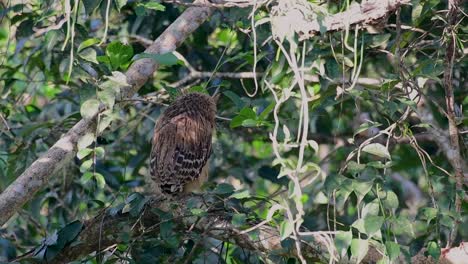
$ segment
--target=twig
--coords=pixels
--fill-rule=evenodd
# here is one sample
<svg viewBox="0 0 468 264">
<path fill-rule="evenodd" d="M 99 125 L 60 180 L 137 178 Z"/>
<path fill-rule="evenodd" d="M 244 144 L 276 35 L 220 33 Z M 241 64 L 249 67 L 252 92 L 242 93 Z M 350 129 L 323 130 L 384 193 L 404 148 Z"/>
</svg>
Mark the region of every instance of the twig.
<svg viewBox="0 0 468 264">
<path fill-rule="evenodd" d="M 56 24 L 54 25 L 49 26 L 45 28 L 36 28 L 32 29 L 36 32 L 33 35 L 34 38 L 36 38 L 52 30 L 56 30 L 60 29 L 63 25 L 64 23 L 68 21 L 68 17 L 65 17 Z"/>
</svg>

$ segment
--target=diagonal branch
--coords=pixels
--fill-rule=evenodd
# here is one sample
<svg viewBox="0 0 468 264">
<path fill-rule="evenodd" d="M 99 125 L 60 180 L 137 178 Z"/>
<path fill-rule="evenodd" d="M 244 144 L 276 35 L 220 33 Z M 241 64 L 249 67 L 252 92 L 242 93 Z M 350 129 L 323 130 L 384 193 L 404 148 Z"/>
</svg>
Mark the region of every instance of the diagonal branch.
<svg viewBox="0 0 468 264">
<path fill-rule="evenodd" d="M 24 204 L 34 197 L 34 194 L 45 186 L 53 175 L 76 154 L 78 140 L 87 133 L 95 131 L 96 121 L 96 117 L 88 119 L 83 119 L 74 126 L 45 153 L 28 168 L 12 183 L 0 195 L 0 226 L 6 223 L 14 213 L 18 211 Z M 152 45 L 147 48 L 145 52 L 161 54 L 173 51 L 212 14 L 213 9 L 208 7 L 190 7 L 159 36 Z M 122 98 L 129 98 L 151 77 L 158 66 L 154 60 L 150 59 L 141 59 L 132 64 L 126 73 L 127 81 L 131 86 L 122 91 Z"/>
</svg>

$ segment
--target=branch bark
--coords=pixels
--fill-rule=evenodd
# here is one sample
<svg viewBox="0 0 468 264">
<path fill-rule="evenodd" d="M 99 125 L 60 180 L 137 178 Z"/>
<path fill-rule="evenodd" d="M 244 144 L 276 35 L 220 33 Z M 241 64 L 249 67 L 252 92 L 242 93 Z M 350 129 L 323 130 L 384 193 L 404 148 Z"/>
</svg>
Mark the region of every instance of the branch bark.
<svg viewBox="0 0 468 264">
<path fill-rule="evenodd" d="M 362 3 L 353 3 L 346 11 L 328 16 L 322 19 L 315 18 L 311 20 L 303 13 L 297 12 L 297 10 L 292 9 L 281 16 L 287 21 L 292 19 L 296 22 L 291 27 L 299 36 L 300 40 L 308 39 L 324 31 L 329 32 L 348 29 L 353 25 L 357 25 L 364 26 L 374 24 L 385 18 L 397 9 L 401 5 L 407 4 L 411 2 L 410 0 L 389 0 L 385 1 L 377 0 L 371 1 L 362 1 Z M 310 6 L 305 6 L 304 10 L 311 8 Z"/>
<path fill-rule="evenodd" d="M 32 199 L 35 193 L 43 188 L 54 174 L 76 154 L 78 141 L 84 134 L 95 131 L 96 121 L 96 117 L 89 119 L 83 119 L 74 126 L 44 154 L 34 162 L 12 183 L 0 194 L 0 227 L 4 224 L 27 202 Z M 174 51 L 178 46 L 212 14 L 213 9 L 209 7 L 190 7 L 155 40 L 154 43 L 145 50 L 146 53 L 154 53 L 161 54 Z M 127 80 L 130 86 L 122 91 L 122 98 L 129 98 L 150 78 L 158 66 L 153 59 L 141 59 L 132 64 L 126 73 Z"/>
</svg>

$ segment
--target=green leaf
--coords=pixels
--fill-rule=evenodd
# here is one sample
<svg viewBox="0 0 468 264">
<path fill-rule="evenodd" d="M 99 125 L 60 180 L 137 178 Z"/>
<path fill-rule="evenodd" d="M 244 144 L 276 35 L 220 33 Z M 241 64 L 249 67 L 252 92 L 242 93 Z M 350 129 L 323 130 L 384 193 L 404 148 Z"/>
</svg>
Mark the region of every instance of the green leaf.
<svg viewBox="0 0 468 264">
<path fill-rule="evenodd" d="M 379 214 L 380 207 L 379 203 L 379 199 L 374 199 L 372 202 L 365 204 L 364 209 L 363 207 L 361 215 L 364 219 L 367 216 L 374 215 L 374 216 Z"/>
<path fill-rule="evenodd" d="M 378 156 L 384 158 L 391 159 L 390 153 L 389 153 L 387 148 L 381 144 L 379 143 L 372 143 L 368 145 L 367 145 L 362 148 L 362 151 L 366 152 L 370 154 Z"/>
<path fill-rule="evenodd" d="M 206 215 L 206 211 L 199 208 L 194 208 L 189 211 L 195 216 L 199 216 L 200 217 Z"/>
<path fill-rule="evenodd" d="M 349 161 L 347 165 L 346 170 L 353 175 L 357 175 L 356 174 L 361 172 L 365 169 L 366 165 L 364 164 L 358 164 L 358 163 L 354 161 Z"/>
<path fill-rule="evenodd" d="M 225 195 L 227 194 L 231 195 L 235 190 L 233 186 L 229 184 L 225 183 L 221 183 L 220 185 L 219 183 L 213 191 L 213 193 L 221 195 Z"/>
<path fill-rule="evenodd" d="M 224 91 L 223 94 L 224 95 L 230 99 L 236 106 L 237 109 L 242 109 L 245 104 L 238 95 L 231 91 Z"/>
<path fill-rule="evenodd" d="M 81 231 L 83 227 L 83 224 L 79 221 L 77 220 L 68 224 L 58 232 L 58 239 L 57 244 L 59 244 L 63 247 L 74 240 L 78 235 Z"/>
<path fill-rule="evenodd" d="M 254 120 L 258 119 L 257 118 L 256 114 L 253 109 L 249 108 L 250 107 L 246 107 L 242 109 L 241 110 L 238 115 L 231 120 L 230 127 L 233 128 L 243 125 L 245 125 L 243 123 L 244 121 L 249 119 Z M 246 125 L 252 124 L 252 121 L 248 121 L 247 120 Z"/>
<path fill-rule="evenodd" d="M 399 205 L 399 203 L 397 195 L 392 191 L 386 191 L 385 193 L 385 197 L 381 197 L 383 203 L 386 208 L 397 209 Z"/>
<path fill-rule="evenodd" d="M 89 99 L 82 104 L 80 110 L 81 116 L 84 118 L 91 118 L 95 116 L 98 113 L 99 109 L 99 101 L 95 99 Z"/>
<path fill-rule="evenodd" d="M 198 85 L 194 86 L 193 86 L 188 89 L 188 92 L 191 93 L 197 92 L 198 93 L 209 94 L 205 87 Z"/>
<path fill-rule="evenodd" d="M 138 5 L 143 7 L 147 9 L 159 11 L 165 11 L 165 6 L 159 3 L 155 2 L 149 2 L 145 3 L 139 3 Z"/>
<path fill-rule="evenodd" d="M 79 221 L 77 220 L 68 224 L 58 232 L 57 246 L 58 245 L 62 246 L 61 247 L 62 249 L 66 245 L 74 240 L 78 236 L 81 231 L 83 227 L 83 224 Z"/>
<path fill-rule="evenodd" d="M 100 39 L 96 38 L 91 38 L 89 39 L 88 39 L 82 42 L 79 46 L 77 50 L 78 53 L 82 50 L 94 45 L 100 42 Z"/>
<path fill-rule="evenodd" d="M 81 160 L 82 159 L 87 156 L 91 153 L 92 153 L 93 150 L 89 148 L 82 148 L 84 149 L 80 149 L 77 153 L 77 158 Z"/>
<path fill-rule="evenodd" d="M 91 132 L 87 133 L 84 136 L 79 139 L 77 144 L 78 150 L 81 150 L 86 148 L 91 145 L 94 141 L 95 139 L 95 135 Z"/>
<path fill-rule="evenodd" d="M 122 210 L 122 214 L 123 213 L 129 212 L 131 216 L 136 216 L 140 213 L 146 202 L 146 200 L 144 196 L 139 193 L 133 192 L 135 193 L 130 194 L 125 200 L 125 205 Z"/>
<path fill-rule="evenodd" d="M 246 119 L 242 121 L 242 126 L 245 127 L 255 127 L 260 123 L 256 120 L 252 119 Z"/>
<path fill-rule="evenodd" d="M 132 60 L 134 61 L 146 58 L 154 60 L 157 63 L 161 65 L 165 65 L 169 66 L 177 64 L 179 61 L 177 57 L 172 53 L 159 54 L 145 53 L 142 53 L 135 55 Z"/>
<path fill-rule="evenodd" d="M 389 224 L 392 228 L 392 232 L 396 235 L 404 235 L 413 238 L 415 237 L 415 226 L 419 226 L 423 223 L 420 221 L 409 220 L 407 216 L 400 216 L 398 217 L 390 217 L 389 220 Z"/>
<path fill-rule="evenodd" d="M 367 234 L 371 237 L 372 237 L 372 235 L 379 231 L 381 227 L 384 222 L 384 217 L 380 216 L 370 215 L 365 218 L 364 219 L 364 228 Z"/>
<path fill-rule="evenodd" d="M 413 8 L 412 9 L 411 18 L 414 24 L 417 25 L 417 22 L 421 14 L 423 9 L 423 6 L 420 2 L 419 4 L 419 0 L 415 1 L 416 0 L 413 0 L 412 3 Z"/>
<path fill-rule="evenodd" d="M 352 256 L 356 259 L 355 263 L 361 263 L 362 259 L 366 256 L 368 249 L 369 244 L 368 240 L 358 239 L 353 239 L 351 243 L 351 252 Z"/>
<path fill-rule="evenodd" d="M 369 45 L 370 47 L 375 48 L 383 45 L 384 47 L 388 43 L 391 37 L 391 34 L 389 33 L 387 34 L 381 34 L 375 35 L 371 37 L 371 41 Z"/>
<path fill-rule="evenodd" d="M 352 232 L 350 231 L 344 232 L 346 231 L 338 231 L 338 232 L 335 236 L 335 245 L 338 252 L 341 257 L 345 256 L 350 245 L 351 245 L 352 237 Z"/>
<path fill-rule="evenodd" d="M 436 241 L 430 241 L 427 246 L 427 250 L 430 256 L 431 255 L 434 259 L 438 260 L 439 259 L 441 254 L 441 250 L 439 246 Z"/>
<path fill-rule="evenodd" d="M 86 14 L 90 15 L 99 5 L 102 1 L 103 0 L 83 0 L 83 4 L 86 12 Z"/>
<path fill-rule="evenodd" d="M 353 137 L 357 136 L 356 135 L 361 133 L 369 129 L 374 128 L 381 126 L 381 124 L 379 123 L 370 122 L 366 122 L 366 123 L 361 124 L 359 128 L 355 131 Z"/>
<path fill-rule="evenodd" d="M 285 240 L 284 239 L 289 237 L 293 232 L 294 225 L 291 221 L 285 220 L 281 223 L 280 228 L 280 234 L 281 240 Z"/>
<path fill-rule="evenodd" d="M 105 187 L 105 182 L 106 184 L 104 176 L 101 174 L 96 172 L 95 174 L 94 172 L 94 176 L 96 180 L 98 188 L 102 189 L 103 188 Z"/>
<path fill-rule="evenodd" d="M 397 259 L 400 254 L 400 246 L 396 243 L 392 241 L 387 241 L 385 244 L 388 255 L 391 261 L 393 261 Z"/>
<path fill-rule="evenodd" d="M 83 184 L 87 182 L 93 177 L 93 173 L 89 171 L 85 171 L 87 172 L 83 173 L 82 177 L 80 178 L 80 182 L 84 183 Z"/>
<path fill-rule="evenodd" d="M 366 181 L 352 180 L 352 183 L 351 183 L 353 190 L 357 197 L 358 198 L 357 203 L 360 204 L 360 203 L 367 193 L 371 190 L 373 185 L 373 181 Z"/>
<path fill-rule="evenodd" d="M 353 61 L 349 58 L 339 53 L 337 53 L 336 56 L 336 58 L 338 62 L 340 65 L 343 64 L 348 67 L 352 68 L 354 65 Z"/>
<path fill-rule="evenodd" d="M 249 198 L 251 196 L 249 190 L 239 190 L 241 191 L 237 191 L 231 195 L 230 196 L 231 198 L 240 199 Z"/>
<path fill-rule="evenodd" d="M 98 147 L 94 149 L 96 157 L 99 158 L 103 158 L 105 154 L 105 151 L 103 147 Z"/>
<path fill-rule="evenodd" d="M 247 216 L 244 214 L 234 214 L 232 218 L 232 224 L 237 227 L 241 227 L 241 226 L 245 225 Z"/>
<path fill-rule="evenodd" d="M 116 5 L 117 9 L 118 10 L 120 11 L 124 5 L 125 6 L 127 4 L 127 0 L 114 0 Z"/>
<path fill-rule="evenodd" d="M 360 233 L 364 233 L 365 235 L 366 231 L 364 225 L 364 219 L 360 218 L 353 222 L 353 224 L 351 226 L 357 229 Z"/>
<path fill-rule="evenodd" d="M 113 71 L 112 74 L 112 76 L 106 76 L 107 79 L 112 83 L 109 84 L 103 83 L 102 86 L 103 89 L 111 89 L 115 91 L 115 92 L 119 92 L 120 91 L 120 87 L 115 87 L 115 85 L 111 84 L 113 83 L 123 87 L 130 86 L 127 81 L 126 75 L 124 73 L 117 71 Z"/>
<path fill-rule="evenodd" d="M 314 140 L 308 140 L 308 145 L 313 149 L 315 153 L 318 153 L 319 149 L 319 147 L 318 143 Z"/>
<path fill-rule="evenodd" d="M 320 192 L 319 191 L 315 197 L 314 196 L 313 202 L 316 204 L 328 204 L 330 202 L 328 197 L 321 191 Z"/>
<path fill-rule="evenodd" d="M 93 164 L 93 162 L 90 158 L 90 160 L 87 160 L 82 163 L 80 167 L 80 172 L 84 173 L 85 172 L 89 170 Z"/>
<path fill-rule="evenodd" d="M 105 89 L 101 91 L 96 92 L 99 99 L 108 109 L 112 109 L 115 103 L 115 92 L 111 89 Z"/>
<path fill-rule="evenodd" d="M 422 211 L 424 217 L 427 221 L 428 225 L 432 219 L 436 218 L 438 214 L 438 210 L 434 208 L 426 207 L 427 208 L 423 208 Z"/>
<path fill-rule="evenodd" d="M 108 127 L 109 127 L 111 123 L 114 119 L 114 115 L 109 111 L 108 113 L 104 112 L 100 120 L 99 121 L 98 128 L 98 132 L 101 133 L 103 131 Z"/>
<path fill-rule="evenodd" d="M 276 102 L 273 102 L 269 104 L 262 112 L 259 116 L 258 119 L 263 120 L 265 120 L 268 116 L 273 110 L 276 105 Z"/>
<path fill-rule="evenodd" d="M 89 48 L 85 49 L 79 53 L 79 56 L 85 60 L 96 64 L 100 64 L 99 63 L 97 60 L 97 55 L 96 51 L 92 48 Z"/>
<path fill-rule="evenodd" d="M 165 240 L 173 236 L 173 229 L 174 225 L 173 221 L 169 220 L 164 220 L 166 221 L 162 221 L 160 225 L 160 232 L 161 238 L 163 238 Z"/>
<path fill-rule="evenodd" d="M 133 50 L 132 46 L 128 45 L 125 45 L 118 41 L 114 41 L 108 45 L 106 49 L 106 54 L 108 57 L 110 61 L 111 65 L 113 69 L 121 68 L 130 61 L 133 55 Z"/>
</svg>

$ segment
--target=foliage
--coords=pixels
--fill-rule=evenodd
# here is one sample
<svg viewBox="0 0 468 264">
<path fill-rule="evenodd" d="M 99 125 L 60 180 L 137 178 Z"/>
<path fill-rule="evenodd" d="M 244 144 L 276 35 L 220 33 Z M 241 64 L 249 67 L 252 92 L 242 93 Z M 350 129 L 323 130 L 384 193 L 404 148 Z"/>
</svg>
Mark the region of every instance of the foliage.
<svg viewBox="0 0 468 264">
<path fill-rule="evenodd" d="M 412 1 L 412 5 L 401 6 L 399 16 L 392 14 L 384 24 L 368 29 L 325 32 L 307 40 L 299 40 L 299 35 L 281 27 L 281 16 L 290 11 L 280 4 L 257 8 L 227 8 L 217 12 L 173 53 L 155 55 L 144 52 L 148 40 L 156 39 L 187 7 L 146 1 L 10 1 L 0 12 L 0 47 L 2 54 L 0 69 L 0 191 L 4 189 L 81 118 L 99 117 L 96 131 L 79 139 L 77 155 L 0 231 L 0 261 L 9 260 L 33 250 L 36 261 L 52 259 L 65 246 L 74 243 L 84 221 L 105 209 L 112 214 L 127 213 L 135 217 L 141 214 L 148 199 L 143 193 L 153 126 L 159 115 L 181 90 L 219 92 L 217 129 L 210 166 L 210 180 L 204 190 L 221 202 L 231 224 L 243 230 L 263 221 L 279 229 L 282 242 L 293 250 L 293 238 L 299 236 L 309 240 L 307 231 L 325 230 L 332 241 L 334 259 L 362 261 L 371 246 L 386 255 L 379 263 L 390 263 L 399 258 L 408 261 L 422 249 L 437 260 L 448 240 L 456 222 L 460 222 L 456 242 L 468 239 L 466 225 L 468 204 L 464 200 L 461 212 L 454 210 L 455 182 L 451 165 L 440 146 L 426 136 L 431 126 L 420 117 L 428 111 L 436 124 L 445 129 L 448 121 L 438 107 L 445 108 L 443 77 L 447 37 L 443 34 L 447 23 L 441 11 L 447 8 L 445 1 Z M 189 255 L 194 263 L 266 263 L 266 254 L 277 263 L 296 263 L 276 252 L 268 252 L 264 255 L 241 248 L 233 242 L 221 241 L 196 232 L 180 231 L 169 210 L 154 212 L 161 220 L 158 234 L 137 238 L 129 236 L 133 223 L 121 227 L 121 242 L 101 254 L 89 255 L 77 261 L 112 263 L 119 260 L 142 263 L 184 261 Z M 466 132 L 468 102 L 466 82 L 468 66 L 463 53 L 468 28 L 466 22 L 457 25 L 455 67 L 455 100 L 460 111 L 458 127 Z M 152 59 L 161 65 L 153 77 L 140 89 L 138 98 L 122 100 L 120 90 L 128 85 L 125 72 L 131 64 L 140 59 Z M 325 5 L 318 6 L 314 14 L 317 19 L 346 10 L 350 1 L 330 1 Z M 213 73 L 211 77 L 195 79 L 183 87 L 173 87 L 175 83 L 191 72 L 191 67 Z M 252 72 L 254 68 L 260 75 L 256 80 L 219 77 L 215 73 Z M 203 218 L 208 212 L 188 203 L 189 217 Z M 467 132 L 460 137 L 466 161 Z M 57 28 L 49 28 L 68 16 L 70 21 Z"/>
</svg>

